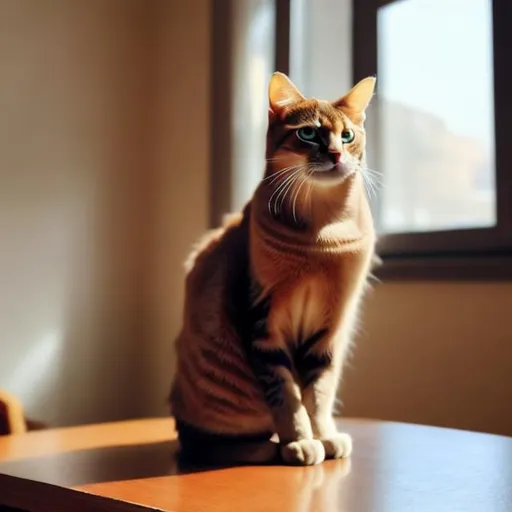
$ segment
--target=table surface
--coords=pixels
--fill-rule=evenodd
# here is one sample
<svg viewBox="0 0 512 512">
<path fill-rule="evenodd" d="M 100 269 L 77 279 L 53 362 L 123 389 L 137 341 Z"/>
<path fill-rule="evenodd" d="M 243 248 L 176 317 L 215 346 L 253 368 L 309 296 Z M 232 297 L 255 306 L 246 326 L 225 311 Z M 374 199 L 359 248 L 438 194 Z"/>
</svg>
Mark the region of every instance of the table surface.
<svg viewBox="0 0 512 512">
<path fill-rule="evenodd" d="M 315 467 L 291 467 L 277 466 L 218 469 L 180 468 L 176 460 L 177 443 L 172 419 L 149 419 L 42 431 L 0 438 L 0 504 L 32 512 L 81 511 L 136 511 L 153 510 L 187 512 L 192 511 L 269 511 L 424 512 L 512 512 L 512 439 L 500 436 L 414 425 L 350 419 L 340 420 L 338 425 L 354 437 L 354 452 L 351 459 L 327 462 Z"/>
</svg>

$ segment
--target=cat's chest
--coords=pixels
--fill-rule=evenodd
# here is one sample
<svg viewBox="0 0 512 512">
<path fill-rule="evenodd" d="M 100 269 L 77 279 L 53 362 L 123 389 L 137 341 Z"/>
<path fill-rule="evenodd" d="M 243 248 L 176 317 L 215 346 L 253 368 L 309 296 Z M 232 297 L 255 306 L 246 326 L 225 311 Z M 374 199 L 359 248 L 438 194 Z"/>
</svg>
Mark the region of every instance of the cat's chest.
<svg viewBox="0 0 512 512">
<path fill-rule="evenodd" d="M 285 343 L 296 343 L 309 338 L 320 331 L 327 329 L 333 334 L 343 328 L 348 313 L 353 310 L 364 284 L 369 260 L 369 253 L 361 251 L 329 257 L 315 258 L 309 256 L 302 259 L 289 257 L 271 260 L 266 257 L 264 265 L 256 266 L 256 279 L 268 300 L 270 307 L 268 322 L 270 332 L 278 333 Z"/>
<path fill-rule="evenodd" d="M 273 305 L 274 309 L 273 320 L 274 325 L 289 341 L 296 342 L 307 338 L 320 330 L 330 327 L 339 308 L 339 295 L 336 291 L 336 287 L 322 275 L 307 278 L 298 283 L 286 287 L 277 297 Z"/>
</svg>

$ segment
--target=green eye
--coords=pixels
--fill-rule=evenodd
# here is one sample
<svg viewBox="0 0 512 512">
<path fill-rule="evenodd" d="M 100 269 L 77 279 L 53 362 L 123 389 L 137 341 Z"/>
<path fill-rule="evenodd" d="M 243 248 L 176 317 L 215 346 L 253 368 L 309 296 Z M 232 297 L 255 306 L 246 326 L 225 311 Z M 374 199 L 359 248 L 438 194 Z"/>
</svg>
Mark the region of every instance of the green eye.
<svg viewBox="0 0 512 512">
<path fill-rule="evenodd" d="M 353 130 L 351 129 L 346 129 L 348 130 L 344 130 L 341 135 L 342 142 L 345 144 L 349 143 L 353 141 L 355 137 L 355 134 Z"/>
<path fill-rule="evenodd" d="M 315 128 L 310 126 L 306 126 L 301 128 L 296 131 L 298 138 L 306 142 L 314 142 L 317 137 L 317 131 Z"/>
</svg>

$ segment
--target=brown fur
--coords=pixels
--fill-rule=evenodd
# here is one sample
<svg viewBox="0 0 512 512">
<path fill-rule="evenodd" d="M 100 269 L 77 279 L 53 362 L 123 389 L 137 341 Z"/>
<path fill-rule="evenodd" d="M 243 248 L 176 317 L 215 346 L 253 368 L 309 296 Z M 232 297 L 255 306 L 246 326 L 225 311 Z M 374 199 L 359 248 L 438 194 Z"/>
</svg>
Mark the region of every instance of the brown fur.
<svg viewBox="0 0 512 512">
<path fill-rule="evenodd" d="M 202 456 L 238 462 L 261 462 L 275 456 L 277 445 L 268 442 L 273 433 L 278 435 L 281 455 L 286 463 L 315 464 L 326 458 L 350 455 L 351 443 L 348 435 L 337 432 L 332 417 L 336 391 L 357 318 L 358 307 L 364 292 L 373 256 L 375 237 L 363 181 L 365 135 L 363 126 L 364 112 L 373 91 L 373 78 L 363 81 L 338 101 L 332 103 L 304 98 L 284 75 L 275 74 L 270 85 L 270 105 L 265 176 L 245 209 L 200 241 L 187 262 L 186 299 L 182 331 L 177 340 L 177 372 L 171 395 L 172 411 L 179 421 L 181 444 Z M 305 143 L 295 131 L 302 126 L 317 126 L 318 144 Z M 341 136 L 353 130 L 354 140 L 343 145 Z M 340 164 L 329 163 L 336 153 L 342 154 Z"/>
</svg>

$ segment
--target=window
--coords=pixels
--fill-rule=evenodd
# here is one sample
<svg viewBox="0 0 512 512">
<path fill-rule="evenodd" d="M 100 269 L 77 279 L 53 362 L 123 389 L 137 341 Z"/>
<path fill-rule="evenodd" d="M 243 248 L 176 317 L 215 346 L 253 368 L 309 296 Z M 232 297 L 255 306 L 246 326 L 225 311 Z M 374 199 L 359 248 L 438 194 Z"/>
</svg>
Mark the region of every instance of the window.
<svg viewBox="0 0 512 512">
<path fill-rule="evenodd" d="M 492 10 L 489 0 L 406 0 L 390 3 L 377 10 L 378 72 L 379 86 L 377 135 L 380 139 L 379 169 L 383 182 L 378 220 L 382 233 L 418 232 L 491 227 L 496 225 L 494 114 L 492 70 Z"/>
<path fill-rule="evenodd" d="M 211 138 L 212 162 L 211 185 L 211 221 L 214 226 L 218 225 L 224 213 L 241 209 L 260 180 L 265 162 L 265 149 L 268 103 L 267 94 L 268 80 L 275 67 L 275 0 L 214 0 L 212 13 L 213 25 L 212 29 Z"/>
<path fill-rule="evenodd" d="M 502 0 L 253 0 L 246 2 L 217 0 L 217 5 L 230 5 L 232 46 L 241 39 L 238 9 L 261 14 L 257 30 L 247 30 L 246 45 L 229 52 L 220 48 L 216 53 L 224 59 L 229 55 L 231 70 L 238 92 L 233 96 L 240 105 L 240 95 L 251 94 L 261 103 L 259 95 L 250 92 L 251 81 L 262 87 L 274 68 L 287 73 L 307 95 L 334 99 L 363 77 L 377 74 L 377 91 L 367 119 L 369 166 L 379 174 L 378 193 L 371 199 L 379 240 L 378 252 L 384 259 L 381 275 L 389 277 L 452 277 L 473 278 L 512 277 L 512 105 L 512 67 L 508 63 L 508 48 L 512 48 L 512 3 Z M 249 197 L 248 191 L 258 179 L 256 167 L 261 164 L 248 147 L 241 154 L 254 156 L 250 187 L 245 187 L 246 194 L 236 202 L 237 206 Z M 259 141 L 267 124 L 254 121 L 252 140 Z M 241 134 L 232 105 L 232 132 Z M 225 25 L 230 18 L 215 7 L 216 15 Z M 240 182 L 232 176 L 229 187 L 241 189 Z M 248 26 L 257 26 L 257 17 L 250 14 Z M 248 37 L 251 32 L 259 35 L 256 39 Z"/>
<path fill-rule="evenodd" d="M 508 119 L 512 105 L 508 91 L 512 90 L 512 78 L 506 50 L 512 42 L 511 26 L 512 10 L 510 3 L 499 0 L 354 0 L 353 57 L 354 81 L 370 74 L 378 74 L 378 89 L 370 117 L 371 165 L 381 173 L 382 186 L 374 208 L 380 238 L 379 251 L 383 256 L 389 273 L 414 277 L 510 277 L 512 273 L 512 156 L 509 140 L 512 133 Z"/>
</svg>

